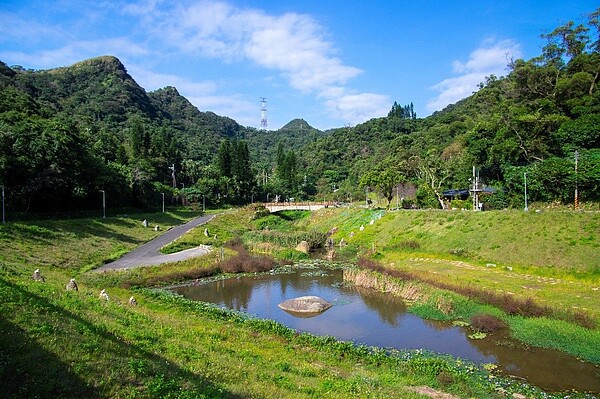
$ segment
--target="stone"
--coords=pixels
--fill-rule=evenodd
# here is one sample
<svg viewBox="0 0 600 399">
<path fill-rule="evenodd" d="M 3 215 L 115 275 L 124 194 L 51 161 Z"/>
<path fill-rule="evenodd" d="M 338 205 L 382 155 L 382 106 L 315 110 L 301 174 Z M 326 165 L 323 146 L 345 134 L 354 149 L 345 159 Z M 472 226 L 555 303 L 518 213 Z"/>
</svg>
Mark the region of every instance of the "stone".
<svg viewBox="0 0 600 399">
<path fill-rule="evenodd" d="M 339 243 L 339 247 L 341 248 L 345 246 L 346 246 L 346 240 L 345 242 L 344 238 L 342 238 Z"/>
<path fill-rule="evenodd" d="M 209 233 L 208 228 L 205 228 L 204 233 L 204 234 L 207 238 L 209 235 Z"/>
<path fill-rule="evenodd" d="M 40 281 L 45 282 L 45 278 L 41 275 L 41 273 L 39 269 L 36 269 L 33 274 L 32 277 L 33 280 L 36 281 Z"/>
<path fill-rule="evenodd" d="M 159 231 L 160 230 L 159 225 L 155 225 L 154 230 L 155 231 Z"/>
<path fill-rule="evenodd" d="M 365 229 L 364 225 L 361 225 L 359 229 L 361 231 L 363 231 Z"/>
<path fill-rule="evenodd" d="M 334 227 L 328 231 L 328 235 L 332 235 L 336 233 L 338 231 L 338 227 Z"/>
<path fill-rule="evenodd" d="M 353 232 L 354 231 L 350 232 L 349 236 L 350 238 L 354 237 L 355 233 Z"/>
<path fill-rule="evenodd" d="M 108 301 L 109 299 L 109 297 L 105 289 L 102 289 L 99 295 L 99 299 L 102 299 Z"/>
<path fill-rule="evenodd" d="M 315 296 L 303 296 L 287 300 L 279 304 L 278 307 L 291 314 L 312 315 L 320 314 L 330 308 L 332 304 L 322 298 Z"/>
<path fill-rule="evenodd" d="M 128 301 L 129 305 L 136 306 L 138 304 L 136 300 L 133 296 L 131 296 Z"/>
<path fill-rule="evenodd" d="M 66 286 L 66 290 L 68 291 L 72 290 L 74 291 L 78 291 L 78 287 L 75 281 L 76 280 L 72 278 L 67 284 Z"/>
<path fill-rule="evenodd" d="M 372 225 L 374 224 L 375 220 L 373 219 L 372 218 L 369 224 Z"/>
<path fill-rule="evenodd" d="M 309 253 L 310 249 L 310 247 L 307 241 L 302 241 L 296 246 L 295 250 L 301 252 L 305 253 Z"/>
<path fill-rule="evenodd" d="M 148 223 L 146 219 L 145 218 L 142 222 L 142 226 L 146 228 L 147 226 L 148 228 Z"/>
</svg>

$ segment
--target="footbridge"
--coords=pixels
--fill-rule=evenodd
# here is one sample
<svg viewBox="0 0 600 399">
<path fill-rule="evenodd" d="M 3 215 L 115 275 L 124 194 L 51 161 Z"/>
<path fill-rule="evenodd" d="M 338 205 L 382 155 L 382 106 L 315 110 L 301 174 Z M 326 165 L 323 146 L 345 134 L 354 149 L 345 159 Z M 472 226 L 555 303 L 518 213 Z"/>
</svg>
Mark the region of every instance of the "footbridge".
<svg viewBox="0 0 600 399">
<path fill-rule="evenodd" d="M 318 210 L 324 208 L 336 206 L 336 202 L 326 201 L 321 202 L 272 202 L 262 204 L 272 213 L 273 213 L 285 210 L 304 210 L 313 211 Z"/>
</svg>

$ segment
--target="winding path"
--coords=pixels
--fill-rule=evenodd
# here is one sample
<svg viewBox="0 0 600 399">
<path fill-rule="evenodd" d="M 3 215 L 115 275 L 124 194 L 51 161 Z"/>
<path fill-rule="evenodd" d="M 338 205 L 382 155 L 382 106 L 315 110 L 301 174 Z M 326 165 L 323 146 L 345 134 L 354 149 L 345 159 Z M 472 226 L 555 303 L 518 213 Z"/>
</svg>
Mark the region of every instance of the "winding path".
<svg viewBox="0 0 600 399">
<path fill-rule="evenodd" d="M 143 266 L 150 266 L 170 262 L 175 262 L 207 254 L 211 249 L 207 246 L 201 246 L 171 254 L 163 254 L 159 252 L 161 248 L 177 239 L 190 230 L 211 220 L 215 215 L 205 215 L 192 220 L 184 224 L 172 228 L 168 230 L 163 234 L 136 248 L 115 261 L 106 264 L 93 270 L 95 272 L 102 272 L 110 270 L 119 270 Z"/>
</svg>

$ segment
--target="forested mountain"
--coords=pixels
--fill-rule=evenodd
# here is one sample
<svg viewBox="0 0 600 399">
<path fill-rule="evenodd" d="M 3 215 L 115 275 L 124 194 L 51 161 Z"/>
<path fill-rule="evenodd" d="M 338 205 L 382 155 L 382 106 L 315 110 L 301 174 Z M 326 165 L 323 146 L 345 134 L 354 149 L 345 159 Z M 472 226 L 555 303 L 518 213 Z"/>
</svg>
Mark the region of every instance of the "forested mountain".
<svg viewBox="0 0 600 399">
<path fill-rule="evenodd" d="M 314 128 L 302 119 L 294 119 L 279 129 L 274 131 L 270 131 L 250 129 L 246 129 L 241 137 L 248 142 L 253 159 L 265 167 L 270 167 L 275 163 L 276 159 L 277 148 L 281 145 L 287 150 L 292 150 L 297 152 L 301 152 L 303 147 L 310 143 L 314 142 L 318 139 L 327 135 L 326 133 Z"/>
<path fill-rule="evenodd" d="M 83 61 L 72 66 L 44 71 L 33 71 L 0 63 L 0 183 L 6 190 L 9 211 L 48 211 L 98 208 L 100 190 L 105 191 L 109 205 L 148 207 L 156 205 L 162 192 L 173 198 L 184 194 L 190 201 L 204 197 L 210 202 L 242 203 L 274 196 L 301 198 L 359 198 L 366 190 L 376 191 L 389 200 L 398 184 L 416 187 L 415 201 L 418 206 L 445 206 L 444 190 L 468 188 L 474 166 L 483 182 L 494 187 L 495 193 L 484 200 L 490 207 L 523 206 L 524 179 L 527 175 L 529 201 L 574 203 L 575 187 L 582 201 L 600 201 L 600 46 L 598 10 L 582 26 L 570 22 L 543 36 L 546 43 L 541 55 L 530 60 L 511 60 L 507 77 L 488 76 L 473 95 L 426 118 L 417 118 L 413 104 L 393 104 L 387 117 L 373 119 L 360 125 L 321 132 L 298 118 L 276 131 L 262 131 L 241 126 L 232 119 L 199 110 L 171 86 L 148 93 L 133 80 L 119 60 L 109 55 Z"/>
<path fill-rule="evenodd" d="M 92 208 L 97 206 L 100 190 L 105 190 L 110 204 L 142 206 L 153 204 L 161 192 L 173 193 L 173 164 L 176 171 L 176 183 L 191 183 L 191 177 L 184 174 L 184 164 L 192 171 L 199 169 L 195 163 L 184 163 L 184 159 L 197 161 L 204 167 L 214 161 L 216 150 L 224 137 L 236 137 L 243 128 L 231 119 L 208 112 L 201 112 L 171 86 L 149 94 L 135 82 L 118 59 L 109 55 L 80 62 L 72 66 L 43 71 L 33 71 L 0 63 L 0 183 L 7 189 L 9 208 L 20 211 L 45 211 Z"/>
<path fill-rule="evenodd" d="M 598 90 L 600 75 L 600 44 L 598 14 L 597 10 L 590 16 L 588 25 L 576 25 L 570 22 L 543 36 L 547 43 L 541 55 L 530 60 L 513 60 L 509 65 L 510 73 L 501 79 L 490 75 L 473 95 L 425 119 L 415 119 L 410 106 L 400 107 L 395 103 L 387 118 L 374 119 L 351 129 L 340 129 L 306 149 L 307 161 L 316 176 L 325 173 L 350 183 L 342 186 L 349 193 L 360 194 L 354 187 L 374 187 L 384 195 L 400 182 L 411 182 L 417 185 L 417 202 L 422 206 L 441 206 L 444 189 L 469 187 L 474 165 L 479 172 L 481 179 L 497 188 L 496 193 L 487 200 L 495 207 L 522 206 L 525 174 L 528 179 L 528 197 L 533 201 L 573 203 L 576 186 L 581 200 L 596 201 L 600 200 L 600 94 Z"/>
</svg>

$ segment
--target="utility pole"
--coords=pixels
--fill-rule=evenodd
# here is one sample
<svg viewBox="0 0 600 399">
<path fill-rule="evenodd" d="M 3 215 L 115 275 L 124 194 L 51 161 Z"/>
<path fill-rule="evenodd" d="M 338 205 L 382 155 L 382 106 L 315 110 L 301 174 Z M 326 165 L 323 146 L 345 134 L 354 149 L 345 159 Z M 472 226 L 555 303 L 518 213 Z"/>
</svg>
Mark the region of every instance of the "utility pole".
<svg viewBox="0 0 600 399">
<path fill-rule="evenodd" d="M 162 213 L 166 212 L 165 211 L 165 196 L 164 192 L 160 194 L 162 194 Z"/>
<path fill-rule="evenodd" d="M 574 205 L 574 209 L 577 210 L 579 209 L 578 185 L 578 164 L 579 152 L 576 150 L 574 154 L 575 160 L 575 184 Z"/>
</svg>

